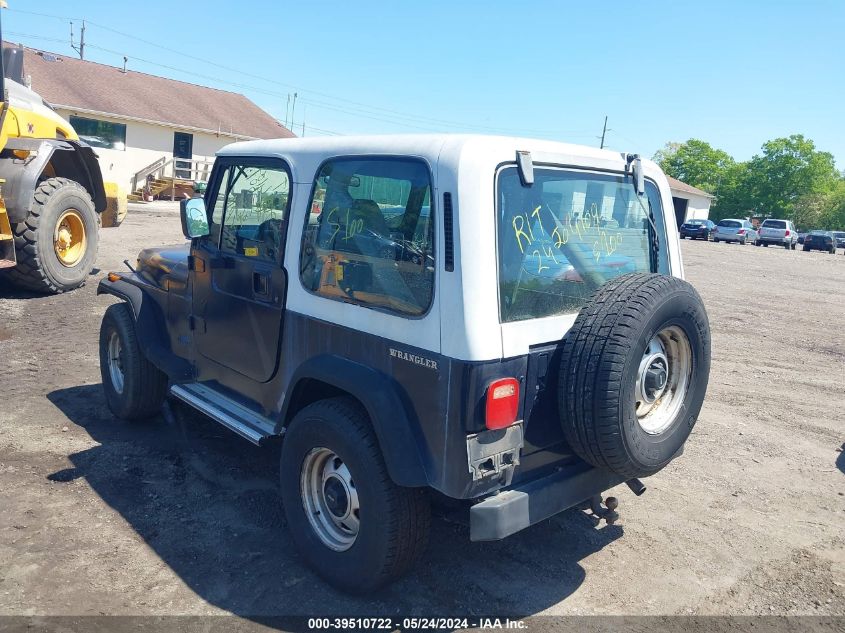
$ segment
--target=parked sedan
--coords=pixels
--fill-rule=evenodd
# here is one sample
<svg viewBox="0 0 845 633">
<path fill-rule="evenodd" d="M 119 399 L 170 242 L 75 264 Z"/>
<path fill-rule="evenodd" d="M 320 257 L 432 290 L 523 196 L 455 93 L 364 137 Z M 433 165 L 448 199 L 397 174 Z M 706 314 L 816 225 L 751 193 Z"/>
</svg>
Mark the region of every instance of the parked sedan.
<svg viewBox="0 0 845 633">
<path fill-rule="evenodd" d="M 691 219 L 683 223 L 680 228 L 680 238 L 700 239 L 709 240 L 712 232 L 715 227 L 715 223 L 710 220 L 704 219 Z"/>
<path fill-rule="evenodd" d="M 810 232 L 805 238 L 802 251 L 820 250 L 833 254 L 836 252 L 836 239 L 831 231 L 816 230 Z"/>
<path fill-rule="evenodd" d="M 711 235 L 713 242 L 737 242 L 741 244 L 754 243 L 759 239 L 759 233 L 749 221 L 741 219 L 724 219 L 717 224 Z"/>
</svg>

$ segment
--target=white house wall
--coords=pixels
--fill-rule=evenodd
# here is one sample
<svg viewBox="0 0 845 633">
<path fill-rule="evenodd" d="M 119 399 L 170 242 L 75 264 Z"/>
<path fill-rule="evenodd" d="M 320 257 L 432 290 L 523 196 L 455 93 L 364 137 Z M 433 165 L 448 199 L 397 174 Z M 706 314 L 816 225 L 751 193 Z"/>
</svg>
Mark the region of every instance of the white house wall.
<svg viewBox="0 0 845 633">
<path fill-rule="evenodd" d="M 672 196 L 677 198 L 686 199 L 688 203 L 685 220 L 698 219 L 708 219 L 711 201 L 710 198 L 676 190 L 672 190 Z"/>
<path fill-rule="evenodd" d="M 125 120 L 118 118 L 79 113 L 69 110 L 58 110 L 59 114 L 67 120 L 71 115 L 86 118 L 107 121 L 126 125 L 126 150 L 96 148 L 104 180 L 118 183 L 129 189 L 134 174 L 164 156 L 171 159 L 175 132 L 184 130 L 146 123 Z M 221 135 L 193 132 L 188 132 L 193 134 L 193 159 L 213 161 L 216 152 L 221 148 L 238 139 Z"/>
</svg>

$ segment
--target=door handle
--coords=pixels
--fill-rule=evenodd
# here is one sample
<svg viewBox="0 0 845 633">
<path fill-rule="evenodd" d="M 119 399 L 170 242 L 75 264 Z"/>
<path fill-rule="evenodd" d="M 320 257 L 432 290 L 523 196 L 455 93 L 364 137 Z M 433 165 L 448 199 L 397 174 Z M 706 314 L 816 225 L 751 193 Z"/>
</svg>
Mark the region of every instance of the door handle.
<svg viewBox="0 0 845 633">
<path fill-rule="evenodd" d="M 253 290 L 255 295 L 267 298 L 270 294 L 270 283 L 269 276 L 263 272 L 253 271 Z"/>
</svg>

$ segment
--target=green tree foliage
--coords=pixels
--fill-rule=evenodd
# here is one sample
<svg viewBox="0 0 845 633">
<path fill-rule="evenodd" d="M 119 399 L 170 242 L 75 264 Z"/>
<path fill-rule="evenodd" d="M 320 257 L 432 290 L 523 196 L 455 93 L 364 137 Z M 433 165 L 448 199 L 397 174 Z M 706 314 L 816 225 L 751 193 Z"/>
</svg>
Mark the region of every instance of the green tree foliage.
<svg viewBox="0 0 845 633">
<path fill-rule="evenodd" d="M 666 173 L 688 184 L 701 189 L 710 193 L 715 193 L 720 187 L 721 181 L 727 171 L 735 165 L 734 159 L 724 151 L 713 148 L 709 143 L 696 139 L 690 139 L 682 144 L 670 143 L 655 155 L 655 159 Z"/>
<path fill-rule="evenodd" d="M 754 210 L 757 214 L 784 217 L 794 217 L 800 211 L 795 204 L 803 197 L 829 193 L 839 179 L 832 154 L 816 150 L 814 143 L 802 135 L 793 135 L 787 138 L 777 138 L 762 145 L 762 154 L 754 156 L 749 162 L 747 183 L 754 206 Z"/>
<path fill-rule="evenodd" d="M 763 144 L 761 153 L 746 162 L 737 162 L 725 152 L 697 139 L 690 139 L 683 143 L 669 143 L 654 155 L 654 159 L 668 175 L 713 194 L 710 217 L 716 221 L 728 217 L 748 217 L 754 215 L 791 218 L 802 228 L 845 228 L 845 176 L 837 173 L 832 154 L 817 150 L 813 141 L 801 135 L 793 135 L 786 138 L 778 138 Z"/>
</svg>

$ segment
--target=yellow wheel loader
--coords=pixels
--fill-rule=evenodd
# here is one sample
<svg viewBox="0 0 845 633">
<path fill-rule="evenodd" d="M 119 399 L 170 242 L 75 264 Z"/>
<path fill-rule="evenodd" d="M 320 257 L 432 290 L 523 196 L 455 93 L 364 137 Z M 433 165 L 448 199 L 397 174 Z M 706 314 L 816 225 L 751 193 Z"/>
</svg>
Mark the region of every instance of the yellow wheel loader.
<svg viewBox="0 0 845 633">
<path fill-rule="evenodd" d="M 23 289 L 46 293 L 59 293 L 74 289 L 84 284 L 96 260 L 99 226 L 118 226 L 126 210 L 125 196 L 114 184 L 104 185 L 97 157 L 92 148 L 82 142 L 70 124 L 60 116 L 35 92 L 5 75 L 22 61 L 20 49 L 6 48 L 3 52 L 0 91 L 3 100 L 0 106 L 0 277 Z"/>
</svg>

